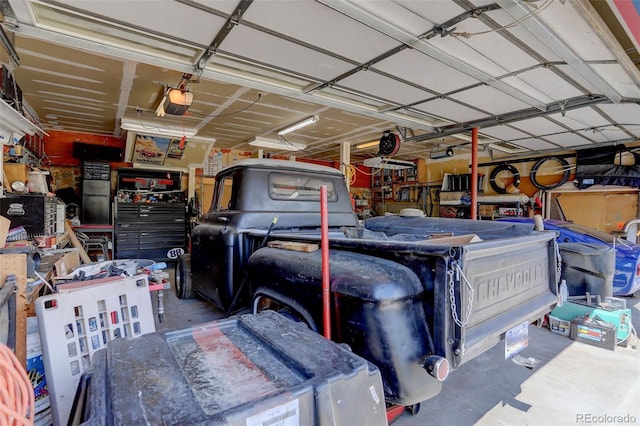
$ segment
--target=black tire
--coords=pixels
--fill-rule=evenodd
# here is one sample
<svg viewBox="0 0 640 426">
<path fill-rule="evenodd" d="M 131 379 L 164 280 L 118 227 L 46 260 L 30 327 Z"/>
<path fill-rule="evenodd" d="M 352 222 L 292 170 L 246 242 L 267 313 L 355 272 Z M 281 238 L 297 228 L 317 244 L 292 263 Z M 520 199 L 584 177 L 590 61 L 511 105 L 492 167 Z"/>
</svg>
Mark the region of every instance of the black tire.
<svg viewBox="0 0 640 426">
<path fill-rule="evenodd" d="M 548 190 L 556 188 L 566 183 L 570 175 L 570 167 L 568 162 L 564 158 L 560 157 L 553 156 L 539 159 L 534 165 L 531 170 L 530 175 L 530 179 L 532 184 L 538 189 L 544 190 Z M 551 184 L 546 185 L 540 184 L 536 177 L 538 171 L 543 164 L 548 161 L 557 161 L 560 165 L 563 171 L 562 177 L 558 182 Z"/>
<path fill-rule="evenodd" d="M 407 406 L 406 409 L 412 416 L 414 416 L 418 414 L 420 410 L 420 403 L 415 404 L 410 406 Z"/>
<path fill-rule="evenodd" d="M 512 165 L 508 164 L 499 165 L 493 169 L 490 175 L 490 185 L 495 192 L 499 194 L 507 194 L 507 189 L 497 185 L 496 180 L 498 174 L 504 171 L 507 171 L 513 175 L 513 186 L 519 187 L 520 181 L 520 175 L 516 167 Z"/>
<path fill-rule="evenodd" d="M 298 322 L 303 323 L 308 326 L 303 318 L 296 312 L 290 308 L 288 307 L 283 307 L 277 311 L 279 314 L 295 322 Z"/>
<path fill-rule="evenodd" d="M 191 273 L 191 258 L 190 254 L 183 254 L 178 259 L 175 275 L 175 285 L 177 297 L 180 299 L 193 299 L 195 296 L 192 286 Z"/>
</svg>

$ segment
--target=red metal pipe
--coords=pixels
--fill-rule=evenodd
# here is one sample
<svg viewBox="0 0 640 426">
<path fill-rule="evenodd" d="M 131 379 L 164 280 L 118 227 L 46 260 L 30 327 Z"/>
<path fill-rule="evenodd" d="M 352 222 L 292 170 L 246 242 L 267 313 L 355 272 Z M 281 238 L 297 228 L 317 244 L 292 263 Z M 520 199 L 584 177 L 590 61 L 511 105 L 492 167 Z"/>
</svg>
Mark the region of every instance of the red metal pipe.
<svg viewBox="0 0 640 426">
<path fill-rule="evenodd" d="M 478 213 L 478 205 L 477 203 L 478 189 L 478 129 L 479 128 L 475 127 L 472 130 L 471 170 L 471 206 L 470 213 L 471 219 L 477 219 Z"/>
<path fill-rule="evenodd" d="M 321 236 L 322 276 L 322 292 L 323 314 L 323 321 L 324 337 L 331 340 L 331 322 L 330 299 L 330 278 L 329 255 L 328 230 L 328 212 L 327 191 L 327 187 L 323 185 L 320 188 L 320 203 L 321 225 Z"/>
</svg>

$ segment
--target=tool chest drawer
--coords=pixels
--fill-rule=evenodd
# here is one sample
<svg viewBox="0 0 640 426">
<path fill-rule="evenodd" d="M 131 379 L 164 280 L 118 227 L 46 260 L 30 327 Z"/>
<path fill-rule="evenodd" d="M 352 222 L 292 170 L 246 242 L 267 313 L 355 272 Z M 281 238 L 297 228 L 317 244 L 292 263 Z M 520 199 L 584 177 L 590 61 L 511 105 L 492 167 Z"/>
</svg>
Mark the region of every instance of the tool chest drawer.
<svg viewBox="0 0 640 426">
<path fill-rule="evenodd" d="M 169 260 L 185 251 L 187 240 L 187 219 L 185 205 L 180 203 L 159 203 L 149 204 L 127 203 L 116 203 L 115 223 L 116 255 L 117 259 L 130 258 L 146 258 L 158 260 Z"/>
</svg>

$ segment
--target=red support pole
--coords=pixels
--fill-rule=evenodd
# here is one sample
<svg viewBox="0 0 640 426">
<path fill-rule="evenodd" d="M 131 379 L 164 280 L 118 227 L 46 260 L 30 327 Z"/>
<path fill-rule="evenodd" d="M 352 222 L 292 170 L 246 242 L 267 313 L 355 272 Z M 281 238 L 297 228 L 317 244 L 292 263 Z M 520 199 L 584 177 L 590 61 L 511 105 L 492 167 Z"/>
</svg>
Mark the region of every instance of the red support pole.
<svg viewBox="0 0 640 426">
<path fill-rule="evenodd" d="M 471 202 L 470 215 L 473 220 L 477 219 L 478 213 L 478 205 L 477 203 L 478 189 L 478 129 L 479 128 L 475 127 L 472 130 L 472 139 L 471 162 Z"/>
<path fill-rule="evenodd" d="M 324 337 L 331 340 L 331 322 L 330 299 L 330 278 L 329 255 L 328 230 L 328 212 L 327 191 L 327 187 L 323 185 L 320 188 L 320 203 L 321 225 L 321 236 L 322 278 L 322 292 L 323 314 L 323 323 Z"/>
<path fill-rule="evenodd" d="M 406 407 L 398 405 L 392 405 L 386 409 L 386 413 L 387 419 L 388 424 L 391 424 L 396 420 L 405 412 L 406 408 Z"/>
</svg>

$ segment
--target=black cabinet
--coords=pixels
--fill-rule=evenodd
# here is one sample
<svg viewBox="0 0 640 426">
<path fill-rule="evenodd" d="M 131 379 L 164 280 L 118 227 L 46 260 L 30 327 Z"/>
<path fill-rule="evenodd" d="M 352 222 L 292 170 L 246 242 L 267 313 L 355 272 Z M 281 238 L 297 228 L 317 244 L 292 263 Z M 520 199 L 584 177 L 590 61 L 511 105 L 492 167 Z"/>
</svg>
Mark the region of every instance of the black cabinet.
<svg viewBox="0 0 640 426">
<path fill-rule="evenodd" d="M 170 260 L 185 252 L 187 241 L 187 218 L 185 205 L 181 203 L 150 203 L 146 204 L 138 203 L 116 202 L 115 207 L 115 255 L 117 259 L 132 258 L 144 258 L 158 260 Z"/>
<path fill-rule="evenodd" d="M 109 225 L 112 223 L 111 210 L 111 197 L 110 164 L 103 162 L 96 162 L 84 161 L 83 166 L 82 199 L 82 223 L 86 225 L 93 224 Z"/>
<path fill-rule="evenodd" d="M 82 224 L 111 224 L 111 183 L 107 180 L 83 180 L 82 187 Z"/>
<path fill-rule="evenodd" d="M 115 259 L 132 258 L 144 258 L 156 260 L 173 260 L 186 251 L 188 222 L 185 195 L 181 190 L 181 173 L 129 168 L 119 168 L 118 173 L 118 189 L 114 206 L 115 230 Z"/>
<path fill-rule="evenodd" d="M 23 226 L 29 238 L 33 238 L 43 236 L 55 236 L 57 231 L 56 227 L 57 203 L 56 199 L 42 194 L 12 194 L 8 193 L 5 198 L 0 198 L 0 214 L 11 221 L 10 228 L 14 228 Z"/>
</svg>

